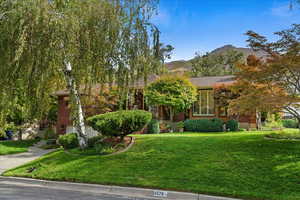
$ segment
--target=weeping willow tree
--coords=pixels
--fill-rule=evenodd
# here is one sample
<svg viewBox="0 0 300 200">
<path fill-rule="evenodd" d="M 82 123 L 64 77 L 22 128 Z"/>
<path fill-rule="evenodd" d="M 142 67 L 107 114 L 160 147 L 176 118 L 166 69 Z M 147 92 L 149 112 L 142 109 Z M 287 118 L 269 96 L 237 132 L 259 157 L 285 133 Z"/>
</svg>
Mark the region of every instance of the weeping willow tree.
<svg viewBox="0 0 300 200">
<path fill-rule="evenodd" d="M 145 77 L 150 73 L 155 72 L 161 65 L 159 58 L 159 31 L 150 21 L 151 16 L 156 12 L 157 0 L 30 0 L 23 1 L 17 0 L 0 0 L 0 84 L 6 87 L 1 87 L 0 92 L 6 94 L 6 98 L 1 98 L 2 104 L 12 98 L 11 88 L 15 87 L 15 80 L 22 80 L 26 89 L 25 93 L 27 105 L 33 115 L 41 113 L 47 101 L 55 88 L 68 87 L 71 99 L 71 107 L 81 149 L 87 147 L 86 134 L 81 99 L 82 86 L 88 88 L 95 83 L 106 84 L 117 84 L 119 88 L 125 89 L 138 78 Z"/>
</svg>

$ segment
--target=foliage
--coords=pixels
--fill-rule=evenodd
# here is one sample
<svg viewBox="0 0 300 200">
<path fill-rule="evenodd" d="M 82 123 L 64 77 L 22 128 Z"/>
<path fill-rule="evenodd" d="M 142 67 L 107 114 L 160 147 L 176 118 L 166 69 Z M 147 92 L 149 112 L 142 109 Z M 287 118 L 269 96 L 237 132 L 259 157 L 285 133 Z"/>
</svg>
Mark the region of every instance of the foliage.
<svg viewBox="0 0 300 200">
<path fill-rule="evenodd" d="M 54 132 L 55 131 L 50 128 L 47 128 L 44 132 L 44 138 L 45 140 L 52 139 L 57 139 L 58 137 L 58 135 Z"/>
<path fill-rule="evenodd" d="M 268 113 L 265 124 L 265 127 L 270 128 L 282 128 L 283 124 L 282 126 L 282 122 L 280 118 L 276 117 L 279 114 L 276 114 Z"/>
<path fill-rule="evenodd" d="M 208 53 L 204 55 L 201 55 L 197 53 L 195 58 L 191 60 L 192 64 L 192 76 L 209 76 L 230 75 L 234 74 L 237 70 L 235 64 L 242 61 L 243 55 L 242 53 L 232 50 L 222 54 L 210 54 Z"/>
<path fill-rule="evenodd" d="M 300 195 L 299 184 L 295 184 L 299 179 L 300 154 L 299 141 L 277 141 L 264 139 L 264 135 L 269 132 L 230 132 L 222 134 L 206 133 L 198 133 L 143 135 L 135 136 L 138 142 L 126 153 L 117 155 L 100 157 L 92 155 L 91 156 L 71 155 L 63 151 L 57 151 L 25 165 L 6 172 L 4 176 L 11 176 L 38 177 L 42 179 L 56 180 L 127 186 L 157 188 L 232 197 L 240 199 L 281 200 L 299 200 Z M 37 167 L 35 171 L 31 173 L 26 172 L 29 167 Z M 145 169 L 151 169 L 151 173 L 145 173 Z"/>
<path fill-rule="evenodd" d="M 231 101 L 239 97 L 239 92 L 231 90 L 231 85 L 220 84 L 222 85 L 215 85 L 214 88 L 214 100 L 217 107 L 221 108 L 221 107 L 225 108 L 229 108 L 228 107 Z"/>
<path fill-rule="evenodd" d="M 97 114 L 101 114 L 118 110 L 120 99 L 118 88 L 114 87 L 103 86 L 102 88 L 101 86 L 100 92 L 98 87 L 94 88 L 92 88 L 91 95 L 90 95 L 83 99 L 84 108 L 85 114 L 86 117 L 90 117 L 95 115 Z"/>
<path fill-rule="evenodd" d="M 196 100 L 196 89 L 194 85 L 186 78 L 181 77 L 177 76 L 164 76 L 152 83 L 146 88 L 145 95 L 147 99 L 149 105 L 158 106 L 162 105 L 170 107 L 170 116 L 172 122 L 175 114 L 176 113 L 185 111 L 191 107 Z"/>
<path fill-rule="evenodd" d="M 129 111 L 120 111 L 107 113 L 94 116 L 95 117 L 88 118 L 88 122 L 95 130 L 99 131 L 102 135 L 109 136 L 118 137 L 120 136 L 122 141 L 125 136 L 140 130 L 146 126 L 150 121 L 153 115 L 149 112 L 141 110 L 131 110 Z"/>
<path fill-rule="evenodd" d="M 159 134 L 160 132 L 160 124 L 158 120 L 152 119 L 148 125 L 147 130 L 148 132 L 146 133 L 153 134 Z"/>
<path fill-rule="evenodd" d="M 77 134 L 75 133 L 68 133 L 70 134 L 60 135 L 58 139 L 58 143 L 65 149 L 70 149 L 78 147 L 79 143 L 78 144 Z"/>
<path fill-rule="evenodd" d="M 78 135 L 79 140 L 85 139 L 84 124 L 80 99 L 82 91 L 78 92 L 79 88 L 85 91 L 89 90 L 91 86 L 98 83 L 104 85 L 113 83 L 123 90 L 127 89 L 130 84 L 139 78 L 158 71 L 162 65 L 160 55 L 159 30 L 149 21 L 157 9 L 158 0 L 145 0 L 137 1 L 127 0 L 117 1 L 105 0 L 101 1 L 97 0 L 84 1 L 80 0 L 65 1 L 59 0 L 31 0 L 21 1 L 1 0 L 0 7 L 0 84 L 4 86 L 0 88 L 0 93 L 5 94 L 8 98 L 1 98 L 1 106 L 8 102 L 14 97 L 15 81 L 19 80 L 24 86 L 24 96 L 26 100 L 24 104 L 25 114 L 30 113 L 39 118 L 54 91 L 69 86 L 71 108 Z"/>
<path fill-rule="evenodd" d="M 0 128 L 0 140 L 3 139 L 7 138 L 6 137 L 6 134 L 4 129 Z"/>
<path fill-rule="evenodd" d="M 184 121 L 180 121 L 182 122 L 177 122 L 176 125 L 177 129 L 183 129 L 184 127 Z"/>
<path fill-rule="evenodd" d="M 283 122 L 282 123 L 283 127 L 288 128 L 299 128 L 299 122 L 297 120 L 293 119 L 285 119 L 281 121 Z"/>
<path fill-rule="evenodd" d="M 215 118 L 213 119 L 195 119 L 187 120 L 184 122 L 184 126 L 186 131 L 197 132 L 222 132 L 223 130 L 223 122 L 221 119 Z"/>
<path fill-rule="evenodd" d="M 240 97 L 232 101 L 230 107 L 231 112 L 235 113 L 240 112 L 253 112 L 257 111 L 262 112 L 278 112 L 283 111 L 290 114 L 300 121 L 300 113 L 296 111 L 299 107 L 300 95 L 300 87 L 299 82 L 300 72 L 299 68 L 300 58 L 299 49 L 300 39 L 300 25 L 295 24 L 290 29 L 275 33 L 279 38 L 279 40 L 274 42 L 268 42 L 267 38 L 252 31 L 247 32 L 249 45 L 255 50 L 265 52 L 265 59 L 256 58 L 255 56 L 249 56 L 245 65 L 239 65 L 240 71 L 237 75 L 237 82 L 233 88 L 237 91 L 241 91 Z"/>
<path fill-rule="evenodd" d="M 228 120 L 226 123 L 226 130 L 233 131 L 238 131 L 239 129 L 238 121 L 236 120 L 230 119 L 232 120 Z"/>
<path fill-rule="evenodd" d="M 95 147 L 95 145 L 102 142 L 104 138 L 102 137 L 104 136 L 98 135 L 100 136 L 96 136 L 89 138 L 87 142 L 88 142 L 88 147 L 91 148 Z"/>
</svg>

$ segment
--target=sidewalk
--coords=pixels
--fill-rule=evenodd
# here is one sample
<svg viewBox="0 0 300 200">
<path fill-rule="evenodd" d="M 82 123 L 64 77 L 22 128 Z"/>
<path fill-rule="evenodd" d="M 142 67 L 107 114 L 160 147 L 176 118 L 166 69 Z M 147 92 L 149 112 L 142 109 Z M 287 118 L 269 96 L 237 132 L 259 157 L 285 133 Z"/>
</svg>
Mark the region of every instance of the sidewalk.
<svg viewBox="0 0 300 200">
<path fill-rule="evenodd" d="M 0 177 L 0 185 L 9 185 L 10 187 L 35 188 L 53 190 L 81 192 L 91 195 L 109 195 L 113 196 L 116 195 L 126 197 L 130 197 L 134 199 L 140 198 L 145 199 L 179 200 L 238 200 L 236 199 L 228 198 L 197 194 L 193 193 L 177 192 L 171 191 L 166 191 L 150 189 L 146 189 L 130 187 L 109 186 L 103 185 L 89 184 L 73 183 L 65 182 L 49 181 L 32 179 L 26 178 L 4 177 Z"/>
<path fill-rule="evenodd" d="M 7 170 L 17 167 L 26 163 L 34 160 L 50 152 L 54 151 L 53 149 L 47 150 L 46 150 L 39 148 L 37 148 L 45 143 L 42 141 L 38 143 L 31 147 L 29 147 L 28 152 L 16 154 L 6 155 L 0 156 L 0 175 Z"/>
</svg>

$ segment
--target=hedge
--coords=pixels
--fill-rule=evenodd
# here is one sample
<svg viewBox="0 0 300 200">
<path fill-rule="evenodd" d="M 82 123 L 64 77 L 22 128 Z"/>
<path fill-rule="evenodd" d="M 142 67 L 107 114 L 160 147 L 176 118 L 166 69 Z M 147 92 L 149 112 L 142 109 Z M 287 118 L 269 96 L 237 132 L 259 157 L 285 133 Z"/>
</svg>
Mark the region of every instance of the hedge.
<svg viewBox="0 0 300 200">
<path fill-rule="evenodd" d="M 282 123 L 285 128 L 299 128 L 299 124 L 297 120 L 293 119 L 285 119 L 287 120 L 282 120 Z"/>
<path fill-rule="evenodd" d="M 239 129 L 238 122 L 235 120 L 228 120 L 226 123 L 226 130 L 233 131 L 238 131 Z"/>
<path fill-rule="evenodd" d="M 215 119 L 197 119 L 187 120 L 184 122 L 184 126 L 186 131 L 195 132 L 222 132 L 223 130 L 223 120 L 222 120 L 218 118 L 213 118 Z"/>
<path fill-rule="evenodd" d="M 70 133 L 68 134 L 67 134 L 59 136 L 58 141 L 58 143 L 62 146 L 63 146 L 64 149 L 70 149 L 75 148 L 79 146 L 77 135 L 76 133 Z"/>
</svg>

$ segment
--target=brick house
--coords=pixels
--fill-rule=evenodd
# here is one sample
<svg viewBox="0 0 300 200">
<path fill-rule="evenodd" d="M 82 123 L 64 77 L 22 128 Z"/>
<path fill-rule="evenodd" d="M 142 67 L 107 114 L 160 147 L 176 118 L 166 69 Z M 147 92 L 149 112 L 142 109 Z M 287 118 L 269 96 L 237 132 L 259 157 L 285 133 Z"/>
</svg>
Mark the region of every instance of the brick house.
<svg viewBox="0 0 300 200">
<path fill-rule="evenodd" d="M 190 78 L 190 80 L 198 89 L 198 99 L 191 108 L 184 113 L 180 113 L 175 116 L 174 121 L 182 121 L 188 119 L 215 118 L 220 118 L 226 121 L 232 117 L 228 115 L 226 108 L 218 107 L 215 102 L 214 97 L 214 87 L 218 85 L 226 85 L 234 83 L 234 76 L 212 76 L 208 77 L 202 77 Z M 145 85 L 144 81 L 140 80 L 132 87 L 132 94 L 134 97 L 132 102 L 128 102 L 128 109 L 139 109 L 148 110 L 152 112 L 155 117 L 160 120 L 169 120 L 169 113 L 167 108 L 163 106 L 155 107 L 149 107 L 146 103 L 144 98 L 143 91 Z M 58 118 L 56 128 L 57 133 L 62 134 L 66 133 L 68 127 L 73 125 L 71 119 L 70 121 L 69 95 L 67 91 L 63 90 L 56 93 L 58 97 Z M 255 114 L 251 116 L 246 116 L 240 115 L 238 119 L 240 127 L 248 129 L 251 128 L 257 128 L 257 120 Z M 148 84 L 154 81 L 159 77 L 154 75 L 149 77 Z"/>
</svg>

